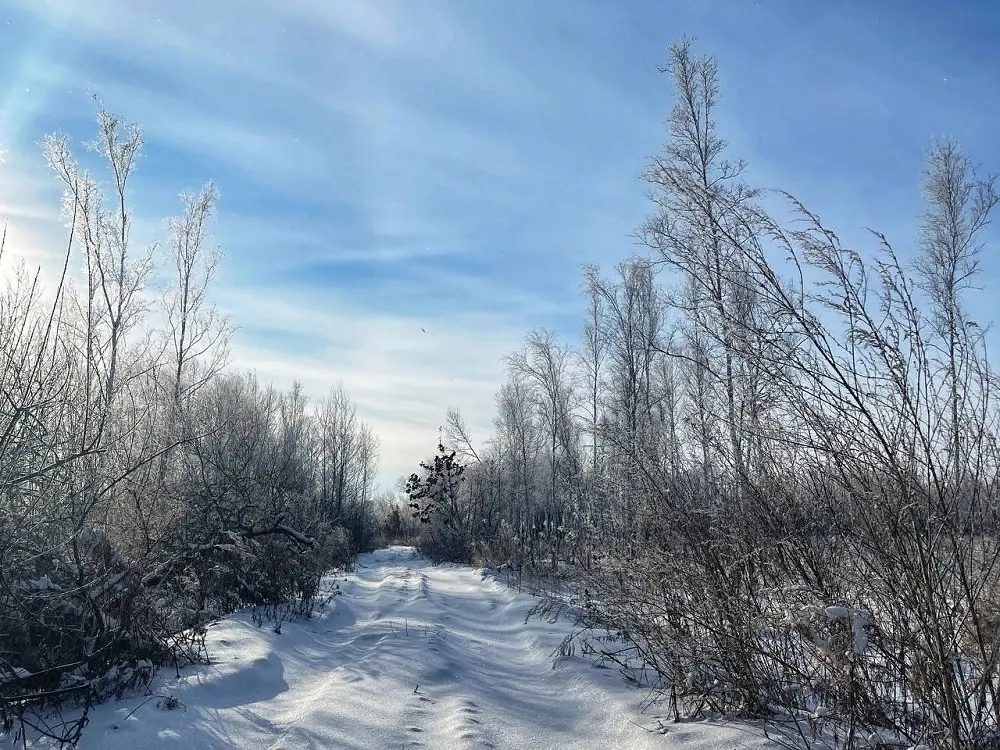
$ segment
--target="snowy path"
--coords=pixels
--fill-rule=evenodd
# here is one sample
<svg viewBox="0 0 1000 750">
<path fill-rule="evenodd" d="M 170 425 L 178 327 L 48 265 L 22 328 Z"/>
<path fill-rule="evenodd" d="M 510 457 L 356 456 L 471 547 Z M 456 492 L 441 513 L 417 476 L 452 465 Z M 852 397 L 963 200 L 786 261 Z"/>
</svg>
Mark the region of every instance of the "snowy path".
<svg viewBox="0 0 1000 750">
<path fill-rule="evenodd" d="M 99 707 L 84 735 L 83 748 L 183 748 L 187 750 L 234 748 L 293 750 L 300 748 L 629 748 L 748 749 L 768 746 L 740 729 L 697 724 L 671 725 L 665 735 L 641 729 L 658 724 L 654 716 L 637 712 L 644 693 L 628 689 L 614 670 L 594 668 L 586 658 L 554 659 L 553 651 L 567 631 L 567 625 L 524 620 L 534 600 L 513 592 L 469 567 L 431 565 L 409 548 L 395 547 L 361 557 L 357 573 L 340 582 L 344 594 L 314 619 L 284 623 L 281 634 L 254 625 L 247 614 L 225 619 L 210 629 L 209 645 L 214 664 L 185 670 L 180 680 L 168 669 L 153 684 L 155 693 L 176 695 L 185 708 L 166 712 L 150 701 L 125 718 L 141 702 L 137 697 Z"/>
</svg>

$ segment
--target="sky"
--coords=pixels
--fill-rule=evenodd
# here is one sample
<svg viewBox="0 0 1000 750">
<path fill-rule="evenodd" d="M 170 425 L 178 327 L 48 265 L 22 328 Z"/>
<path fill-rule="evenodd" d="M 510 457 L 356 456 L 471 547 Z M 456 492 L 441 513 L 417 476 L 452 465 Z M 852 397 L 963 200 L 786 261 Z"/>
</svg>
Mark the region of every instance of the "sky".
<svg viewBox="0 0 1000 750">
<path fill-rule="evenodd" d="M 986 170 L 1000 171 L 1000 5 L 991 0 L 946 3 L 917 0 L 755 1 L 595 0 L 173 0 L 0 0 L 0 216 L 8 219 L 8 250 L 45 267 L 62 251 L 58 184 L 45 170 L 37 142 L 57 130 L 82 143 L 93 136 L 94 95 L 145 130 L 146 146 L 133 194 L 138 226 L 152 238 L 180 208 L 177 193 L 214 179 L 221 195 L 214 239 L 226 254 L 213 297 L 237 328 L 231 344 L 234 366 L 253 368 L 263 380 L 285 388 L 297 379 L 314 398 L 341 382 L 382 441 L 382 485 L 389 486 L 433 451 L 447 408 L 459 408 L 479 440 L 488 434 L 504 358 L 531 328 L 548 327 L 575 341 L 582 317 L 581 264 L 608 267 L 637 251 L 632 235 L 650 209 L 639 174 L 665 138 L 672 92 L 662 66 L 668 44 L 687 36 L 720 63 L 719 125 L 733 155 L 747 158 L 753 183 L 792 191 L 849 241 L 871 244 L 862 229 L 881 228 L 902 248 L 912 247 L 920 204 L 919 179 L 924 157 L 935 136 L 954 136 Z M 986 321 L 996 318 L 988 288 L 1000 277 L 987 262 L 984 294 L 975 302 Z"/>
</svg>

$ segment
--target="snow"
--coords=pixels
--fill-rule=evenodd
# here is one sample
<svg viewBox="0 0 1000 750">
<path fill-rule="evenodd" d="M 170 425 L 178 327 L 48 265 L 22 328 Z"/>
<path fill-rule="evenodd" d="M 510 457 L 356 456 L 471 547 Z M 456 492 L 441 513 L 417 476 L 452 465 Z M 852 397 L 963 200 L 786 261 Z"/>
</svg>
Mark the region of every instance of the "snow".
<svg viewBox="0 0 1000 750">
<path fill-rule="evenodd" d="M 151 685 L 153 697 L 135 696 L 97 707 L 79 745 L 87 750 L 267 748 L 273 750 L 304 748 L 626 748 L 751 750 L 774 747 L 752 728 L 703 722 L 670 723 L 663 709 L 639 710 L 647 691 L 630 687 L 614 669 L 594 667 L 593 657 L 559 657 L 557 649 L 572 624 L 525 618 L 537 600 L 514 592 L 476 568 L 451 565 L 433 566 L 409 547 L 393 547 L 361 557 L 356 573 L 323 582 L 329 592 L 338 584 L 343 594 L 311 618 L 283 622 L 278 634 L 273 626 L 258 627 L 248 612 L 227 618 L 210 627 L 208 643 L 213 663 L 176 672 L 165 668 Z"/>
<path fill-rule="evenodd" d="M 852 649 L 854 654 L 863 654 L 867 649 L 869 644 L 867 632 L 869 617 L 865 611 L 851 609 L 847 606 L 827 606 L 824 611 L 827 617 L 832 620 L 842 620 L 849 621 L 852 632 Z"/>
<path fill-rule="evenodd" d="M 849 607 L 836 605 L 838 606 L 829 606 L 825 608 L 825 613 L 828 618 L 835 620 L 847 620 L 851 615 L 851 610 Z"/>
</svg>

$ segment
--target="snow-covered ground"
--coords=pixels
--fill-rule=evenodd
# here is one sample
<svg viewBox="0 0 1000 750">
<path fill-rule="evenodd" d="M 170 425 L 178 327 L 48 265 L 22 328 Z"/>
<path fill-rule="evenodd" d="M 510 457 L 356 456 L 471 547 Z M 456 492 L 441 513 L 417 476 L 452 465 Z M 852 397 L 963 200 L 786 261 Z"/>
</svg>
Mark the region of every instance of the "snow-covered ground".
<svg viewBox="0 0 1000 750">
<path fill-rule="evenodd" d="M 558 658 L 554 652 L 570 626 L 524 619 L 536 600 L 516 593 L 471 567 L 432 565 L 411 548 L 394 547 L 361 557 L 357 572 L 337 581 L 343 593 L 313 618 L 284 623 L 279 634 L 270 627 L 258 627 L 247 613 L 227 618 L 210 628 L 211 665 L 188 668 L 178 680 L 172 670 L 164 670 L 151 686 L 155 694 L 175 697 L 182 705 L 171 711 L 157 707 L 158 700 L 135 697 L 97 707 L 80 747 L 105 750 L 151 748 L 218 749 L 479 748 L 629 748 L 746 750 L 772 747 L 756 734 L 736 727 L 696 723 L 668 724 L 664 734 L 652 730 L 660 725 L 657 712 L 639 712 L 645 692 L 629 688 L 615 670 L 596 668 L 588 657 Z"/>
</svg>

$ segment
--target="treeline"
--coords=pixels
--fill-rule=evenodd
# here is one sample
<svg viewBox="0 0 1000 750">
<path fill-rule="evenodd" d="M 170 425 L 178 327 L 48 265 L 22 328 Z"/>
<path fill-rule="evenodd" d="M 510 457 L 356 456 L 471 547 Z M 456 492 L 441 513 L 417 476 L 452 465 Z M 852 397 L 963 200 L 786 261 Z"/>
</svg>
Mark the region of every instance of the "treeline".
<svg viewBox="0 0 1000 750">
<path fill-rule="evenodd" d="M 142 248 L 133 240 L 130 187 L 143 142 L 141 131 L 101 108 L 93 150 L 104 164 L 104 182 L 79 165 L 66 136 L 49 136 L 42 145 L 48 164 L 63 186 L 67 240 L 54 285 L 0 254 L 7 271 L 0 294 L 0 720 L 10 730 L 39 706 L 75 697 L 86 704 L 147 680 L 156 666 L 201 659 L 205 623 L 238 607 L 292 601 L 307 609 L 316 595 L 321 575 L 372 544 L 380 530 L 371 496 L 378 463 L 378 440 L 341 389 L 310 405 L 298 385 L 283 393 L 225 365 L 231 326 L 211 302 L 211 284 L 221 256 L 208 242 L 217 199 L 214 187 L 182 194 L 183 214 L 169 222 L 165 242 Z M 56 734 L 71 739 L 83 722 Z"/>
<path fill-rule="evenodd" d="M 745 163 L 730 154 L 714 119 L 719 93 L 716 63 L 683 43 L 671 47 L 668 71 L 676 91 L 665 144 L 644 172 L 653 208 L 638 234 L 645 252 L 607 272 L 587 267 L 583 285 L 588 307 L 581 340 L 571 344 L 546 331 L 534 331 L 507 362 L 507 382 L 497 395 L 494 435 L 475 441 L 456 412 L 450 413 L 438 456 L 411 478 L 407 489 L 423 525 L 422 546 L 437 559 L 477 560 L 530 572 L 548 570 L 573 578 L 582 620 L 617 632 L 634 647 L 617 658 L 652 668 L 678 719 L 710 712 L 761 718 L 796 746 L 867 748 L 881 742 L 968 750 L 1000 743 L 1000 571 L 997 378 L 988 360 L 984 328 L 969 315 L 968 296 L 982 281 L 984 231 L 999 200 L 992 178 L 983 177 L 952 140 L 931 147 L 922 181 L 924 205 L 912 252 L 898 253 L 887 237 L 873 232 L 865 250 L 845 245 L 817 214 L 783 191 L 761 191 L 747 180 Z"/>
</svg>

